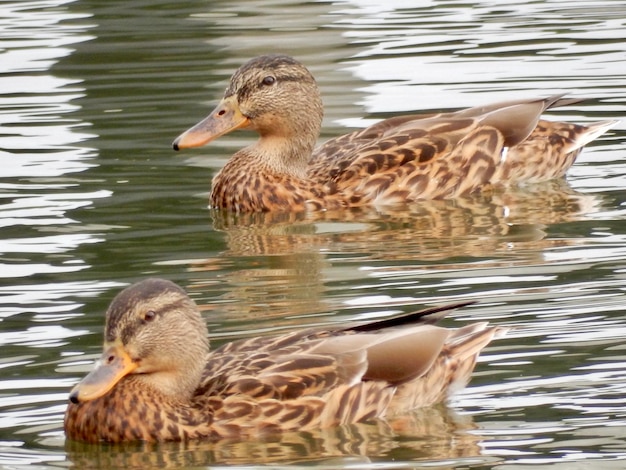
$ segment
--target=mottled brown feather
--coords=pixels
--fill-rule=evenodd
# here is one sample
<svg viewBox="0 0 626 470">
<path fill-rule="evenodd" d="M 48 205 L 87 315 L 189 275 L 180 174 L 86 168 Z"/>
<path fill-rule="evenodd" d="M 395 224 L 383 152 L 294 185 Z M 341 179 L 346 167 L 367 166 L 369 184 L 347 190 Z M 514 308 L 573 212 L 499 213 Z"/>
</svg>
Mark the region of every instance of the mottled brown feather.
<svg viewBox="0 0 626 470">
<path fill-rule="evenodd" d="M 408 409 L 432 404 L 445 398 L 450 388 L 464 385 L 468 381 L 478 353 L 503 329 L 482 323 L 452 330 L 433 325 L 448 311 L 468 303 L 454 304 L 374 322 L 339 328 L 301 330 L 275 336 L 250 338 L 228 343 L 213 351 L 208 352 L 207 331 L 196 306 L 182 289 L 167 280 L 149 279 L 124 290 L 114 299 L 107 313 L 105 353 L 96 369 L 71 392 L 64 424 L 68 439 L 92 442 L 155 441 L 237 438 L 286 431 L 315 429 L 379 418 Z M 109 366 L 112 350 L 131 357 L 135 367 L 100 395 L 87 397 L 84 393 Z M 145 321 L 145 311 L 160 312 Z"/>
<path fill-rule="evenodd" d="M 471 108 L 455 112 L 392 117 L 364 129 L 334 138 L 314 149 L 322 122 L 322 105 L 318 88 L 311 74 L 302 64 L 287 56 L 269 55 L 255 58 L 242 66 L 232 77 L 223 100 L 209 117 L 177 138 L 174 143 L 174 149 L 199 146 L 239 127 L 255 130 L 261 135 L 257 143 L 237 152 L 214 178 L 211 199 L 211 206 L 238 212 L 319 210 L 372 205 L 390 205 L 425 199 L 455 198 L 494 187 L 542 181 L 563 176 L 584 145 L 608 130 L 616 122 L 606 121 L 587 126 L 539 120 L 542 113 L 549 108 L 577 103 L 580 99 L 564 99 L 560 94 L 543 99 L 510 101 Z M 226 128 L 222 116 L 233 114 L 242 117 L 232 128 Z M 277 79 L 272 86 L 259 85 L 269 74 Z"/>
</svg>

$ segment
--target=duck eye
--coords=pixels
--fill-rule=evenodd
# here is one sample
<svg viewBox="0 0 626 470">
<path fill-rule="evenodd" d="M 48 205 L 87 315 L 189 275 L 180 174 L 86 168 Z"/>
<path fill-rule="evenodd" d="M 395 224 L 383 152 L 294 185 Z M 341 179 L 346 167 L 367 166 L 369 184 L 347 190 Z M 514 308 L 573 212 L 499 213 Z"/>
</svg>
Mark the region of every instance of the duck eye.
<svg viewBox="0 0 626 470">
<path fill-rule="evenodd" d="M 147 322 L 149 322 L 155 319 L 156 317 L 156 312 L 152 310 L 148 310 L 150 311 L 145 312 L 144 316 L 144 320 Z"/>
<path fill-rule="evenodd" d="M 262 83 L 263 85 L 268 86 L 272 85 L 276 82 L 276 78 L 275 77 L 270 75 L 263 78 Z"/>
</svg>

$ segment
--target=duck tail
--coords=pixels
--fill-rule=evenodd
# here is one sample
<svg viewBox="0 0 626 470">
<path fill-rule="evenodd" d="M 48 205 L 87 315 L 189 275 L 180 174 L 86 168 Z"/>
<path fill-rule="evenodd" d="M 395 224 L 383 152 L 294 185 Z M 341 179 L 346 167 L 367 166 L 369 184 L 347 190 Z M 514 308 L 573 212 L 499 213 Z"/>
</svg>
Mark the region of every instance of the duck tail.
<svg viewBox="0 0 626 470">
<path fill-rule="evenodd" d="M 389 411 L 391 415 L 408 410 L 431 405 L 444 400 L 467 385 L 479 354 L 493 339 L 504 335 L 509 328 L 489 325 L 486 321 L 466 326 L 452 332 L 446 343 L 442 352 L 433 365 L 424 375 L 403 384 L 399 385 L 393 400 L 389 407 Z"/>
<path fill-rule="evenodd" d="M 567 153 L 573 152 L 578 150 L 605 133 L 619 122 L 618 120 L 607 120 L 601 121 L 583 127 L 583 131 L 578 134 L 567 149 Z"/>
</svg>

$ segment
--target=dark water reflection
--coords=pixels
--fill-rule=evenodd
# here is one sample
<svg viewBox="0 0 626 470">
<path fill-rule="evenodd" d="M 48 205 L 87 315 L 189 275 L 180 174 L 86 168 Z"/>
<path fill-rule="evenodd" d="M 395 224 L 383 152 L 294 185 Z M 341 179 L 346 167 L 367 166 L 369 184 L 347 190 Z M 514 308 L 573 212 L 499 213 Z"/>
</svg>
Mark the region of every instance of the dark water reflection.
<svg viewBox="0 0 626 470">
<path fill-rule="evenodd" d="M 0 253 L 0 347 L 0 467 L 146 468 L 158 466 L 201 468 L 211 465 L 417 468 L 506 468 L 542 464 L 617 468 L 626 455 L 623 388 L 626 381 L 624 291 L 626 272 L 624 123 L 585 150 L 565 182 L 535 186 L 479 199 L 414 204 L 409 207 L 321 214 L 235 216 L 206 210 L 210 178 L 231 153 L 254 137 L 243 132 L 182 156 L 170 151 L 171 140 L 210 110 L 233 70 L 250 57 L 268 51 L 288 52 L 308 64 L 320 83 L 327 109 L 322 139 L 400 112 L 457 108 L 502 99 L 542 96 L 565 91 L 591 100 L 553 112 L 554 117 L 582 122 L 624 118 L 624 55 L 626 8 L 621 1 L 473 2 L 418 1 L 409 9 L 404 2 L 339 1 L 302 3 L 286 1 L 210 2 L 25 0 L 0 4 L 0 42 L 4 56 L 0 68 Z M 453 327 L 480 319 L 515 326 L 512 332 L 485 351 L 470 387 L 446 407 L 424 410 L 394 422 L 283 436 L 267 442 L 108 447 L 65 443 L 61 423 L 69 388 L 88 370 L 99 353 L 105 307 L 121 286 L 150 275 L 164 276 L 182 284 L 202 307 L 216 345 L 229 339 L 292 328 L 376 317 L 457 300 L 478 300 L 478 304 L 455 312 L 445 325 Z"/>
</svg>

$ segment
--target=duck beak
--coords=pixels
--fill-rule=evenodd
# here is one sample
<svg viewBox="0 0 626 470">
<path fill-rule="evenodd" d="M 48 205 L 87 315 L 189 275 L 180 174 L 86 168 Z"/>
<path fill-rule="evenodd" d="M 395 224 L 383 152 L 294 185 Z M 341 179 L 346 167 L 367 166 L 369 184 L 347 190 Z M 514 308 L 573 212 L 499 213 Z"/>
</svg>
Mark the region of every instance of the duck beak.
<svg viewBox="0 0 626 470">
<path fill-rule="evenodd" d="M 215 139 L 236 129 L 246 127 L 249 123 L 249 119 L 241 113 L 236 99 L 236 95 L 231 95 L 221 101 L 209 116 L 179 136 L 173 143 L 174 150 L 198 147 L 202 146 Z"/>
<path fill-rule="evenodd" d="M 105 349 L 94 370 L 87 375 L 83 380 L 74 387 L 70 393 L 70 401 L 75 404 L 96 399 L 106 394 L 125 376 L 131 373 L 138 367 L 138 363 L 132 360 L 120 342 L 116 342 L 109 345 L 105 345 Z"/>
</svg>

